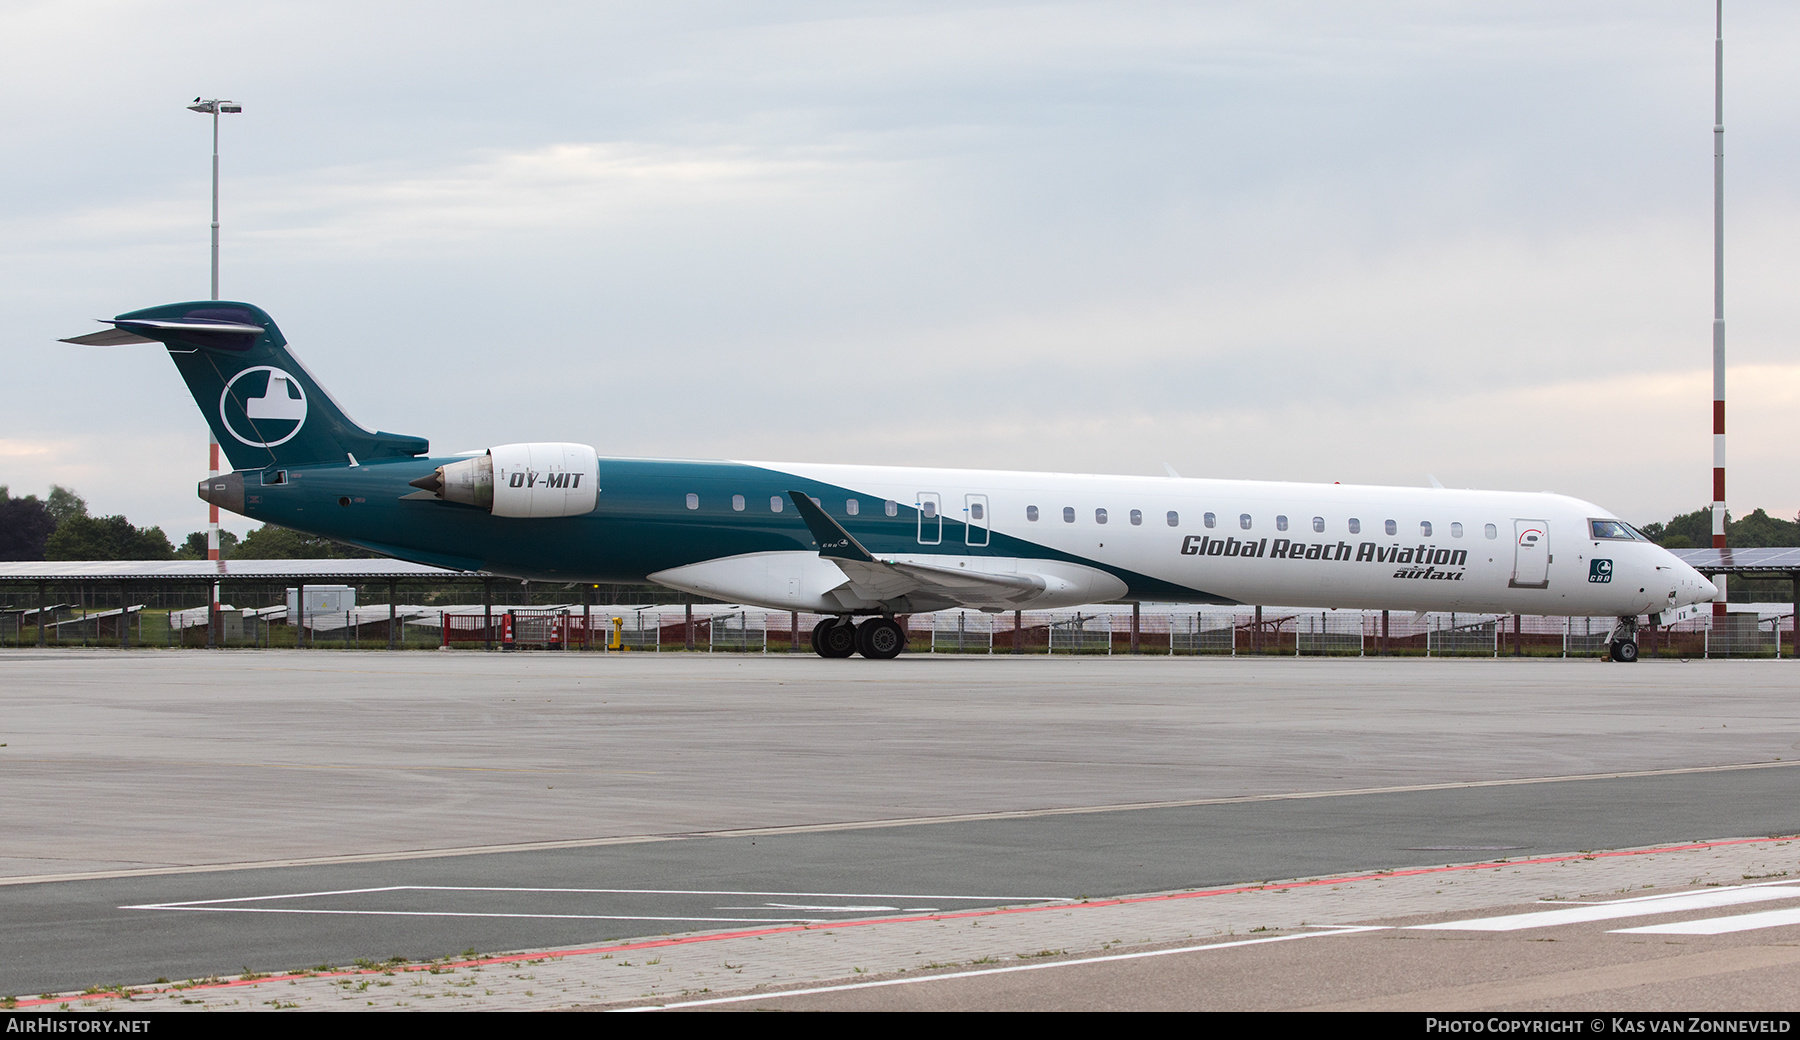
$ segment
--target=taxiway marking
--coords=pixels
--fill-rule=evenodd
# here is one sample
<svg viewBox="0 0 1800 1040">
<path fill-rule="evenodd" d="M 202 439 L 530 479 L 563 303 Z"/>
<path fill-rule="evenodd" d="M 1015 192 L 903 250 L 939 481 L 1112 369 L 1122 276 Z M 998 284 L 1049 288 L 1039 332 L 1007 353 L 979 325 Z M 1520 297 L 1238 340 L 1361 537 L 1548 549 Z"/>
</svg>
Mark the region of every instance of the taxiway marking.
<svg viewBox="0 0 1800 1040">
<path fill-rule="evenodd" d="M 1757 902 L 1800 898 L 1799 879 L 1755 885 L 1737 886 L 1697 892 L 1662 894 L 1559 909 L 1411 926 L 1409 930 L 1511 931 L 1708 909 Z M 1647 928 L 1630 931 L 1654 931 Z"/>
<path fill-rule="evenodd" d="M 1667 924 L 1612 930 L 1621 934 L 1665 934 L 1712 935 L 1800 924 L 1800 908 L 1785 909 Z"/>
<path fill-rule="evenodd" d="M 871 905 L 866 901 L 877 899 L 909 902 L 1022 904 L 1044 906 L 1074 903 L 1066 897 L 972 896 L 862 893 L 523 887 L 402 885 L 126 905 L 118 909 L 306 915 L 637 921 L 736 924 L 825 924 L 840 919 L 793 915 L 793 911 L 860 915 L 875 912 L 932 913 L 940 908 Z M 730 897 L 772 897 L 780 899 L 840 899 L 857 901 L 842 906 L 772 902 L 759 906 L 724 906 L 711 909 L 734 911 L 788 911 L 788 915 L 757 917 L 696 915 L 604 914 L 493 911 L 373 909 L 291 906 L 253 906 L 244 904 L 411 892 L 436 893 L 486 893 L 515 894 Z"/>
</svg>

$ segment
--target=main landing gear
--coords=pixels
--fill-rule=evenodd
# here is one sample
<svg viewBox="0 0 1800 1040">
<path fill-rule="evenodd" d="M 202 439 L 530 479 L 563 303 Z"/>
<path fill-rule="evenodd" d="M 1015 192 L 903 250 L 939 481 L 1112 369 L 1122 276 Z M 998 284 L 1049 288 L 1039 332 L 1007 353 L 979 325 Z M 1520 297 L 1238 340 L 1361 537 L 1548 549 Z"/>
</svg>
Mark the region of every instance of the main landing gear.
<svg viewBox="0 0 1800 1040">
<path fill-rule="evenodd" d="M 906 639 L 904 631 L 891 617 L 872 617 L 856 625 L 847 617 L 822 619 L 813 629 L 811 635 L 812 648 L 819 656 L 827 658 L 846 658 L 858 653 L 869 659 L 890 659 L 899 655 L 905 647 Z"/>
<path fill-rule="evenodd" d="M 1615 623 L 1609 639 L 1609 659 L 1615 662 L 1629 663 L 1637 661 L 1639 649 L 1636 637 L 1637 617 L 1619 617 Z"/>
</svg>

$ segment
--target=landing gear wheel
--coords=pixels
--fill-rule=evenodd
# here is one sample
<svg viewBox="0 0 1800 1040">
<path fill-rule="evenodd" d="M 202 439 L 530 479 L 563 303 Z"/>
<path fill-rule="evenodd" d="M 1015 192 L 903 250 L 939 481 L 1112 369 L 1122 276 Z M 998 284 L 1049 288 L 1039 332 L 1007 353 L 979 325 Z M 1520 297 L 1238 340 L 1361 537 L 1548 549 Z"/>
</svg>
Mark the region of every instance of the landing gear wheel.
<svg viewBox="0 0 1800 1040">
<path fill-rule="evenodd" d="M 1610 659 L 1616 662 L 1629 663 L 1638 661 L 1638 643 L 1634 640 L 1622 640 L 1610 643 Z"/>
<path fill-rule="evenodd" d="M 884 617 L 875 617 L 864 622 L 855 629 L 855 644 L 858 653 L 869 659 L 891 659 L 898 656 L 904 648 L 906 640 L 904 631 L 894 620 Z"/>
<path fill-rule="evenodd" d="M 813 641 L 814 647 L 819 656 L 827 658 L 848 658 L 856 652 L 856 631 L 846 619 L 831 618 L 818 622 L 813 631 Z"/>
</svg>

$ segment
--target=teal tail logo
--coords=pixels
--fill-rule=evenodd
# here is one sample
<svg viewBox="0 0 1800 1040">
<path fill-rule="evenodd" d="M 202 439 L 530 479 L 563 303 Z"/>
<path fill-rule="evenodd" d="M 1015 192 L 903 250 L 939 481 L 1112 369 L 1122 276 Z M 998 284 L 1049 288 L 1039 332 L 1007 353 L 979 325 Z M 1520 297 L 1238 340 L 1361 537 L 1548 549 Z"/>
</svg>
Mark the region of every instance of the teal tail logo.
<svg viewBox="0 0 1800 1040">
<path fill-rule="evenodd" d="M 300 432 L 307 415 L 307 398 L 299 382 L 292 374 L 272 366 L 258 366 L 240 371 L 227 382 L 219 401 L 219 415 L 225 429 L 238 441 L 251 447 L 272 448 L 290 441 Z"/>
</svg>

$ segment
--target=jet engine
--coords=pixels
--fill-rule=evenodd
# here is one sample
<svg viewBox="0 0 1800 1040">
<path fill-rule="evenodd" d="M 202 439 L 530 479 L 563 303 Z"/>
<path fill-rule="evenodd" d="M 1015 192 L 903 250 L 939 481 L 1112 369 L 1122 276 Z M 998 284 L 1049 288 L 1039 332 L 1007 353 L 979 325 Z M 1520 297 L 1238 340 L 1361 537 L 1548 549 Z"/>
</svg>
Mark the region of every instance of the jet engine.
<svg viewBox="0 0 1800 1040">
<path fill-rule="evenodd" d="M 442 500 L 483 508 L 498 517 L 537 518 L 584 515 L 596 507 L 598 487 L 597 452 L 591 446 L 569 443 L 530 443 L 496 446 L 479 455 L 438 467 L 433 473 L 409 483 Z"/>
</svg>

